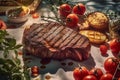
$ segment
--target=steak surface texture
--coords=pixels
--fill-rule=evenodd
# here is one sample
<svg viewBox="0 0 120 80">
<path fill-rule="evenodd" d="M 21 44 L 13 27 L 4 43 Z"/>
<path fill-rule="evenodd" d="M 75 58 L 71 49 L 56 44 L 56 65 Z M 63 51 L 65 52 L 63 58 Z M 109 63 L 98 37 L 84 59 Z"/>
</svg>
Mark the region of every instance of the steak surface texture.
<svg viewBox="0 0 120 80">
<path fill-rule="evenodd" d="M 60 24 L 55 22 L 50 22 L 48 23 L 36 23 L 32 24 L 29 28 L 25 28 L 23 35 L 23 38 L 24 50 L 31 54 L 41 58 L 48 58 L 55 59 L 59 60 L 70 59 L 78 61 L 81 61 L 87 59 L 89 56 L 90 48 L 91 46 L 89 41 L 88 38 L 71 29 Z"/>
</svg>

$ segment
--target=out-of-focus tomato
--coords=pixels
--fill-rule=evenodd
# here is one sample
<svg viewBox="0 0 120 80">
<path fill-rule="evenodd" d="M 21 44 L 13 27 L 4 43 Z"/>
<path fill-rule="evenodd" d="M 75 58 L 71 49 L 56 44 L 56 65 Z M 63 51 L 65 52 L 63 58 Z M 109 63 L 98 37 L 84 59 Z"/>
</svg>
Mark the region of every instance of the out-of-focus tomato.
<svg viewBox="0 0 120 80">
<path fill-rule="evenodd" d="M 7 28 L 5 22 L 4 21 L 0 19 L 0 30 L 5 30 Z"/>
<path fill-rule="evenodd" d="M 75 80 L 81 80 L 86 76 L 90 73 L 89 72 L 87 68 L 83 66 L 82 67 L 78 67 L 74 69 L 73 74 Z"/>
<path fill-rule="evenodd" d="M 71 28 L 76 28 L 79 21 L 79 17 L 75 14 L 69 14 L 66 19 L 66 25 Z"/>
<path fill-rule="evenodd" d="M 32 18 L 36 19 L 39 18 L 39 13 L 36 12 L 32 14 Z"/>
<path fill-rule="evenodd" d="M 59 9 L 60 16 L 64 17 L 68 17 L 66 16 L 71 13 L 72 9 L 70 5 L 68 4 L 62 4 Z"/>
<path fill-rule="evenodd" d="M 99 80 L 93 75 L 88 75 L 84 77 L 83 80 Z"/>
<path fill-rule="evenodd" d="M 112 80 L 113 75 L 108 73 L 104 74 L 103 74 L 100 79 L 101 80 Z"/>
<path fill-rule="evenodd" d="M 89 73 L 91 75 L 97 76 L 95 77 L 99 80 L 102 75 L 103 75 L 103 71 L 99 68 L 94 68 L 90 70 Z"/>
<path fill-rule="evenodd" d="M 119 65 L 119 60 L 118 59 L 114 57 L 109 57 L 111 58 L 107 58 L 104 63 L 104 67 L 107 72 L 114 74 L 115 70 L 116 70 L 118 63 Z"/>
<path fill-rule="evenodd" d="M 85 13 L 86 9 L 84 4 L 80 3 L 74 6 L 72 11 L 74 11 L 72 12 L 79 15 L 83 15 Z"/>
</svg>

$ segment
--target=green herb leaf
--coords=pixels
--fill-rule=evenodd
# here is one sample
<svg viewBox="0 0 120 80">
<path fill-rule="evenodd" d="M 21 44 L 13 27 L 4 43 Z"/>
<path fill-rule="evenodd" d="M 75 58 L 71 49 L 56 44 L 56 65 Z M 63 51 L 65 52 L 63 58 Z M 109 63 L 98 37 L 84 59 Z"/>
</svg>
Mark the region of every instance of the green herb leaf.
<svg viewBox="0 0 120 80">
<path fill-rule="evenodd" d="M 17 66 L 19 67 L 14 67 L 10 70 L 14 73 L 18 72 L 16 73 L 23 73 L 19 70 L 21 70 L 21 67 Z"/>
<path fill-rule="evenodd" d="M 6 59 L 6 62 L 13 66 L 13 67 L 17 66 L 17 65 L 13 59 Z"/>
<path fill-rule="evenodd" d="M 7 74 L 8 74 L 8 71 L 5 69 L 1 67 L 0 68 L 0 75 Z"/>
<path fill-rule="evenodd" d="M 20 44 L 19 44 L 15 46 L 14 49 L 17 49 L 23 46 Z"/>
<path fill-rule="evenodd" d="M 0 59 L 0 65 L 5 63 L 5 59 L 1 58 Z"/>
<path fill-rule="evenodd" d="M 5 58 L 7 58 L 9 53 L 10 52 L 6 49 L 5 49 L 3 54 Z"/>
<path fill-rule="evenodd" d="M 16 58 L 14 60 L 19 66 L 21 63 L 20 59 Z"/>
<path fill-rule="evenodd" d="M 16 41 L 16 39 L 8 37 L 9 34 L 8 34 L 6 30 L 0 30 L 0 51 L 4 52 L 2 53 L 4 57 L 5 58 L 0 58 L 0 76 L 1 74 L 4 75 L 5 73 L 5 76 L 9 77 L 9 80 L 24 80 L 24 76 L 22 75 L 25 75 L 25 79 L 27 80 L 30 80 L 30 78 L 28 79 L 29 74 L 30 73 L 26 71 L 27 69 L 22 70 L 24 71 L 21 70 L 22 68 L 20 59 L 18 58 L 18 54 L 17 50 L 23 45 L 18 44 L 17 46 Z M 13 50 L 15 54 L 15 58 L 9 59 L 8 58 L 9 53 L 10 51 L 13 52 Z"/>
<path fill-rule="evenodd" d="M 17 50 L 14 50 L 15 56 L 16 59 L 18 56 L 18 54 Z"/>
<path fill-rule="evenodd" d="M 9 74 L 11 70 L 11 65 L 7 63 L 5 63 L 2 68 L 4 68 Z"/>
<path fill-rule="evenodd" d="M 0 51 L 3 51 L 3 49 L 0 45 Z"/>
<path fill-rule="evenodd" d="M 26 66 L 24 69 L 24 75 L 26 79 L 26 80 L 30 80 L 30 75 L 29 77 L 30 68 L 29 70 Z"/>
<path fill-rule="evenodd" d="M 8 46 L 12 47 L 16 45 L 16 40 L 13 38 L 5 38 L 6 42 L 8 42 Z"/>
<path fill-rule="evenodd" d="M 12 80 L 24 80 L 24 78 L 22 74 L 20 73 L 13 73 L 12 78 Z"/>
<path fill-rule="evenodd" d="M 9 43 L 7 42 L 3 42 L 3 43 L 5 46 L 9 46 Z"/>
</svg>

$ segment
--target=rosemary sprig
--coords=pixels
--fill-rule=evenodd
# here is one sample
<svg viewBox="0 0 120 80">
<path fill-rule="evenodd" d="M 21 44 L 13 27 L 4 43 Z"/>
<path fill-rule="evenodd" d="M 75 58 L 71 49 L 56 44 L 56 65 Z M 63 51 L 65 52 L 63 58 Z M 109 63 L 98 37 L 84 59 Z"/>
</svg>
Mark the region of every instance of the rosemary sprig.
<svg viewBox="0 0 120 80">
<path fill-rule="evenodd" d="M 42 15 L 42 20 L 48 21 L 53 20 L 58 22 L 64 25 L 65 25 L 58 14 L 58 6 L 59 6 L 64 3 L 67 3 L 71 5 L 74 5 L 74 3 L 69 0 L 55 0 L 57 1 L 51 0 L 45 0 L 41 3 L 43 3 L 43 5 L 48 5 L 43 7 L 47 7 L 50 11 L 47 12 L 49 12 L 47 16 L 44 16 L 44 12 Z M 52 12 L 54 16 L 55 17 L 52 16 L 51 18 L 50 15 L 51 15 L 50 12 Z"/>
</svg>

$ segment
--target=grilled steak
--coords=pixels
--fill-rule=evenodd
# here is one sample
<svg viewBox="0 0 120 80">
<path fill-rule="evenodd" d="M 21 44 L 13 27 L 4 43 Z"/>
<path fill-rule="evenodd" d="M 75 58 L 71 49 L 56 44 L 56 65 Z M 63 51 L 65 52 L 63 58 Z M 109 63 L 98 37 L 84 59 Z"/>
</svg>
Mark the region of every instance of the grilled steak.
<svg viewBox="0 0 120 80">
<path fill-rule="evenodd" d="M 58 23 L 52 22 L 48 22 L 50 23 L 45 23 L 33 24 L 28 28 L 26 28 L 23 35 L 23 39 L 24 49 L 29 52 L 29 53 L 39 57 L 42 58 L 50 58 L 59 60 L 68 59 L 68 58 L 71 59 L 75 60 L 80 61 L 87 59 L 89 56 L 90 47 L 90 43 L 88 39 L 84 36 L 73 30 L 62 25 Z"/>
</svg>

